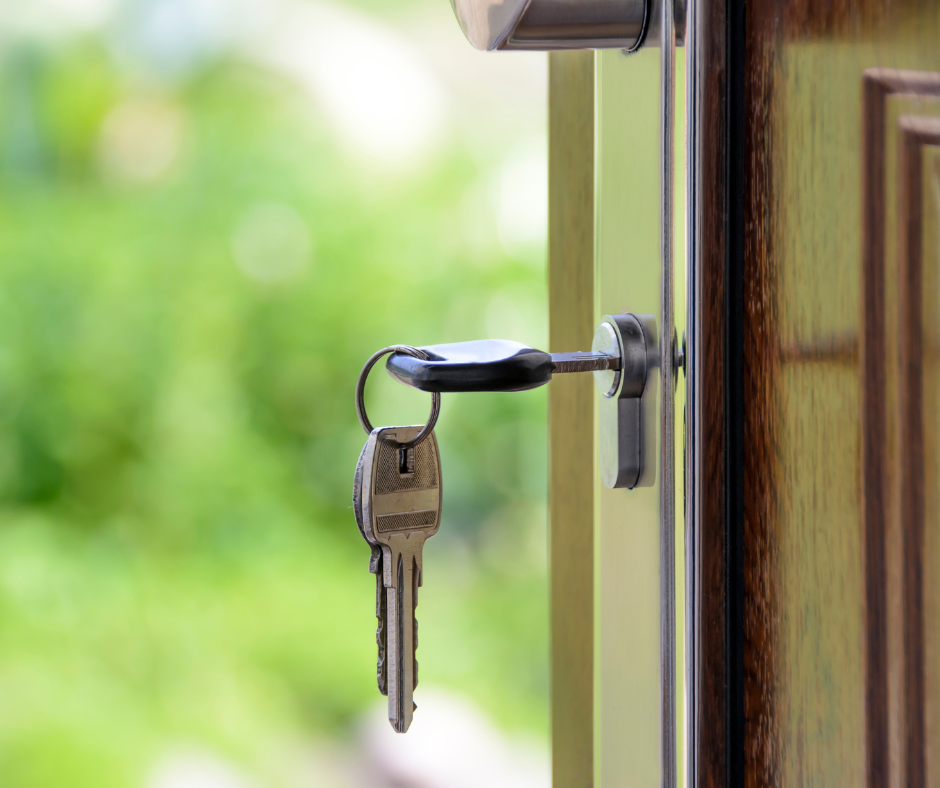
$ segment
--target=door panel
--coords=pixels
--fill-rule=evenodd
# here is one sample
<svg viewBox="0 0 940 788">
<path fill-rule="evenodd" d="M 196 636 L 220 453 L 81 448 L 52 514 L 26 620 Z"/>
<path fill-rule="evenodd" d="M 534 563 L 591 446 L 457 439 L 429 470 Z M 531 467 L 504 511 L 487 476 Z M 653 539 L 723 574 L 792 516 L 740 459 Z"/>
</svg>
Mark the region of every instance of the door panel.
<svg viewBox="0 0 940 788">
<path fill-rule="evenodd" d="M 901 468 L 896 522 L 899 539 L 893 544 L 900 581 L 895 590 L 899 609 L 891 611 L 899 624 L 887 632 L 898 645 L 894 673 L 900 677 L 896 703 L 891 704 L 900 743 L 900 778 L 906 785 L 938 785 L 937 710 L 938 653 L 937 649 L 937 551 L 940 546 L 940 512 L 937 507 L 938 415 L 937 385 L 938 317 L 940 310 L 937 269 L 940 256 L 937 233 L 940 188 L 938 147 L 940 143 L 940 118 L 920 114 L 934 102 L 918 102 L 898 119 L 897 195 L 898 201 L 898 256 L 900 367 L 898 394 L 899 416 L 897 430 Z M 932 87 L 940 87 L 939 75 L 920 75 Z"/>
<path fill-rule="evenodd" d="M 871 106 L 871 69 L 940 70 L 937 4 L 817 4 L 761 0 L 731 6 L 729 188 L 731 204 L 727 316 L 729 639 L 730 782 L 749 785 L 846 784 L 920 784 L 907 740 L 912 731 L 904 704 L 911 654 L 910 629 L 924 612 L 908 603 L 912 514 L 902 515 L 900 487 L 908 482 L 907 447 L 899 444 L 902 342 L 901 273 L 897 254 L 898 210 L 896 121 L 901 105 L 879 114 Z"/>
<path fill-rule="evenodd" d="M 937 785 L 940 738 L 940 495 L 940 349 L 940 87 L 940 4 L 923 2 L 817 3 L 780 0 L 692 0 L 690 5 L 689 248 L 689 540 L 689 774 L 693 785 Z M 593 776 L 599 786 L 662 784 L 662 762 L 663 621 L 660 466 L 653 458 L 648 485 L 632 491 L 594 489 Z M 627 311 L 655 315 L 660 326 L 660 52 L 651 48 L 631 57 L 608 51 L 595 56 L 595 315 Z M 658 421 L 660 398 L 651 386 L 647 406 Z"/>
<path fill-rule="evenodd" d="M 904 421 L 920 417 L 920 424 L 914 423 L 913 435 L 922 437 L 922 472 L 914 477 L 921 484 L 923 513 L 922 549 L 919 557 L 913 550 L 914 570 L 921 582 L 921 614 L 911 622 L 924 629 L 919 645 L 923 650 L 919 658 L 923 671 L 922 710 L 924 755 L 925 785 L 940 785 L 940 628 L 937 624 L 940 619 L 940 151 L 933 144 L 923 155 L 923 179 L 921 225 L 923 244 L 920 259 L 912 258 L 912 263 L 921 265 L 920 288 L 921 297 L 918 321 L 920 335 L 919 352 L 921 370 L 915 373 L 913 392 L 919 392 L 908 401 L 909 412 L 902 415 Z M 911 693 L 911 700 L 918 702 L 917 694 Z M 919 459 L 912 450 L 912 459 Z M 916 288 L 910 294 L 916 298 Z"/>
</svg>

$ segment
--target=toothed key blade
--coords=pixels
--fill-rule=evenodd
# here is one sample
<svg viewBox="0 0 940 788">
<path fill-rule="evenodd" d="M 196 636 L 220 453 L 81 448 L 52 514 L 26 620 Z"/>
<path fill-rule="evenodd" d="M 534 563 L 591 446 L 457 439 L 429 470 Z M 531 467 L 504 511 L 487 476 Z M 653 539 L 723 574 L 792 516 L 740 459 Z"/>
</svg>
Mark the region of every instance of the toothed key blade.
<svg viewBox="0 0 940 788">
<path fill-rule="evenodd" d="M 440 525 L 441 503 L 441 467 L 437 442 L 433 434 L 412 449 L 401 449 L 400 445 L 416 436 L 421 426 L 380 428 L 374 431 L 375 441 L 368 441 L 363 463 L 362 488 L 362 519 L 364 534 L 369 542 L 381 545 L 383 576 L 386 593 L 386 661 L 389 720 L 395 730 L 404 733 L 410 726 L 414 709 L 413 693 L 416 679 L 415 646 L 416 642 L 415 611 L 417 588 L 422 584 L 423 548 L 425 541 L 436 533 Z"/>
</svg>

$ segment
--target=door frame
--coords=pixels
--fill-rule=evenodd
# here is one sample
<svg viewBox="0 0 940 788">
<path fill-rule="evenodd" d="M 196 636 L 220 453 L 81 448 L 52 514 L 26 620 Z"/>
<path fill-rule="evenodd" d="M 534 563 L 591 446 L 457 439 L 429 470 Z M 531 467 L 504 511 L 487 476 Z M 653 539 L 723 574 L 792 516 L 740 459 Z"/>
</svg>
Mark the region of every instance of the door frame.
<svg viewBox="0 0 940 788">
<path fill-rule="evenodd" d="M 548 407 L 549 439 L 549 505 L 551 732 L 553 785 L 557 788 L 591 785 L 594 751 L 593 722 L 594 596 L 594 411 L 595 389 L 592 375 L 567 375 L 557 377 L 549 388 Z M 549 351 L 555 353 L 590 347 L 594 333 L 594 161 L 595 139 L 594 53 L 590 51 L 550 52 L 549 57 L 548 146 L 549 152 L 549 242 L 548 247 Z"/>
</svg>

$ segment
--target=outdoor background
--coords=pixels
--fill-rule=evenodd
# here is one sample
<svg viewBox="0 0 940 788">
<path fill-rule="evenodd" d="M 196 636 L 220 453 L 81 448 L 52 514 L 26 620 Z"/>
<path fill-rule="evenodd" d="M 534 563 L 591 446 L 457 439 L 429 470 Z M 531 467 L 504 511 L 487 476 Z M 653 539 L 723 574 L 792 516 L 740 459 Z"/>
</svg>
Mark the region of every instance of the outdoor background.
<svg viewBox="0 0 940 788">
<path fill-rule="evenodd" d="M 5 788 L 215 788 L 548 786 L 545 392 L 445 396 L 438 431 L 443 463 L 444 512 L 441 530 L 425 549 L 425 584 L 419 599 L 421 680 L 414 725 L 405 737 L 393 735 L 375 682 L 374 581 L 349 503 L 355 462 L 366 437 L 355 419 L 352 388 L 364 360 L 382 346 L 500 337 L 545 347 L 545 55 L 477 53 L 464 41 L 447 0 L 0 0 L 0 784 Z M 379 367 L 370 381 L 367 404 L 376 425 L 423 423 L 430 398 L 394 383 Z"/>
</svg>

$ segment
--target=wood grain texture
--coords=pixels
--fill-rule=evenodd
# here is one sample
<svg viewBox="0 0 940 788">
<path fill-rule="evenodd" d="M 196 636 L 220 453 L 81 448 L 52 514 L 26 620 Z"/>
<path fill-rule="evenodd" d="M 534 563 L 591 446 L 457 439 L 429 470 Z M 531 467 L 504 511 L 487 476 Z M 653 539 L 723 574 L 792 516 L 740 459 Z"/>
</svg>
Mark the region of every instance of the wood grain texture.
<svg viewBox="0 0 940 788">
<path fill-rule="evenodd" d="M 870 68 L 938 70 L 940 9 L 935 2 L 810 3 L 761 0 L 729 0 L 729 211 L 726 348 L 729 725 L 729 783 L 733 785 L 888 785 L 892 769 L 889 723 L 885 535 L 891 510 L 895 462 L 891 411 L 899 365 L 895 331 L 897 270 L 877 261 L 886 244 L 885 214 L 893 210 L 878 185 L 879 126 L 866 108 L 874 98 L 862 75 Z"/>
<path fill-rule="evenodd" d="M 889 774 L 889 722 L 888 699 L 886 565 L 885 561 L 888 494 L 887 455 L 884 444 L 887 428 L 885 320 L 884 290 L 885 286 L 885 103 L 891 85 L 880 78 L 877 71 L 868 70 L 864 78 L 862 120 L 863 222 L 862 226 L 863 348 L 864 361 L 862 369 L 863 409 L 862 445 L 865 504 L 863 512 L 866 609 L 866 677 L 867 765 L 870 785 L 885 785 Z"/>
<path fill-rule="evenodd" d="M 557 788 L 584 788 L 593 785 L 593 672 L 594 386 L 591 375 L 568 375 L 556 377 L 549 386 L 549 493 L 551 600 L 551 708 L 553 785 Z M 590 350 L 594 329 L 594 56 L 592 52 L 554 52 L 549 55 L 549 351 Z"/>
<path fill-rule="evenodd" d="M 689 6 L 687 73 L 688 163 L 688 270 L 686 457 L 686 521 L 688 705 L 688 784 L 697 788 L 719 788 L 728 782 L 728 704 L 726 508 L 725 367 L 727 184 L 728 149 L 727 126 L 727 8 L 723 0 L 692 0 Z"/>
<path fill-rule="evenodd" d="M 772 785 L 780 779 L 779 748 L 766 746 L 778 714 L 779 695 L 777 674 L 780 655 L 774 645 L 780 640 L 781 622 L 777 614 L 779 590 L 774 569 L 780 559 L 778 494 L 782 485 L 779 446 L 781 426 L 775 394 L 779 379 L 779 303 L 774 296 L 778 286 L 777 256 L 773 244 L 778 218 L 775 203 L 780 188 L 772 166 L 777 142 L 771 134 L 753 134 L 755 114 L 768 129 L 774 126 L 777 99 L 772 82 L 762 79 L 768 68 L 768 52 L 755 37 L 764 37 L 774 10 L 764 5 L 747 5 L 746 52 L 735 63 L 745 69 L 744 88 L 747 103 L 743 169 L 744 184 L 734 178 L 733 187 L 743 198 L 744 236 L 728 264 L 734 302 L 729 322 L 730 404 L 733 463 L 729 533 L 737 565 L 731 570 L 739 579 L 733 622 L 740 674 L 732 713 L 741 714 L 746 739 L 740 752 L 744 760 L 735 772 L 748 785 Z M 747 232 L 755 226 L 760 232 Z"/>
<path fill-rule="evenodd" d="M 940 625 L 940 486 L 940 268 L 935 262 L 940 254 L 940 147 L 924 148 L 922 235 L 923 256 L 920 283 L 922 321 L 921 325 L 920 414 L 923 464 L 919 471 L 923 494 L 923 549 L 920 554 L 922 608 L 917 619 L 910 619 L 923 625 L 922 651 L 923 655 L 923 728 L 925 784 L 936 786 L 940 780 Z"/>
<path fill-rule="evenodd" d="M 896 711 L 892 727 L 891 688 L 891 633 L 888 626 L 892 543 L 889 533 L 894 476 L 902 490 L 897 503 L 903 508 L 896 529 L 903 544 L 907 544 L 909 519 L 904 495 L 909 471 L 913 470 L 906 460 L 899 474 L 889 467 L 891 421 L 888 411 L 893 397 L 889 394 L 891 343 L 888 336 L 886 296 L 889 274 L 887 259 L 887 229 L 888 99 L 893 96 L 927 96 L 940 94 L 940 76 L 934 73 L 870 68 L 864 73 L 862 114 L 863 228 L 862 263 L 863 303 L 863 476 L 865 485 L 864 544 L 866 618 L 866 726 L 869 785 L 888 785 L 893 771 L 897 780 L 922 774 L 921 765 L 913 764 L 914 773 L 908 775 L 908 754 L 901 750 L 892 760 L 892 728 L 908 728 L 911 722 L 922 733 L 922 718 L 908 719 L 906 711 Z M 895 312 L 902 322 L 900 348 L 902 370 L 905 362 L 905 333 L 909 328 L 906 300 L 909 234 L 903 228 L 910 211 L 910 185 L 905 181 L 899 191 L 902 252 L 899 258 L 900 308 Z M 902 152 L 901 177 L 909 176 L 911 135 L 902 131 L 901 148 Z M 902 409 L 907 376 L 902 372 L 899 383 Z M 901 562 L 902 580 L 906 592 L 907 556 Z M 895 672 L 905 681 L 905 666 L 898 666 Z M 906 656 L 906 644 L 894 649 Z M 907 600 L 905 592 L 904 616 L 906 625 Z"/>
<path fill-rule="evenodd" d="M 929 434 L 924 409 L 924 374 L 931 361 L 924 356 L 927 345 L 923 308 L 925 279 L 924 264 L 924 147 L 940 145 L 940 118 L 906 116 L 900 120 L 899 190 L 899 258 L 901 336 L 900 351 L 901 371 L 899 391 L 901 448 L 904 466 L 900 482 L 900 498 L 902 531 L 903 665 L 904 770 L 905 784 L 911 788 L 927 787 L 927 692 L 925 654 L 926 629 L 931 623 L 925 618 L 925 533 L 927 526 L 926 439 Z M 939 87 L 940 75 L 934 76 Z"/>
</svg>

